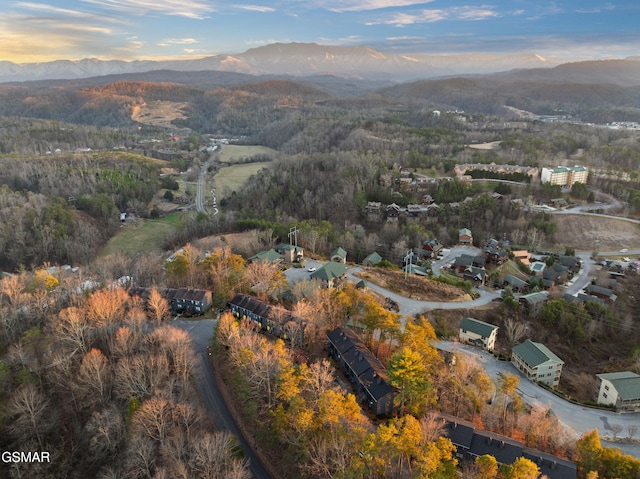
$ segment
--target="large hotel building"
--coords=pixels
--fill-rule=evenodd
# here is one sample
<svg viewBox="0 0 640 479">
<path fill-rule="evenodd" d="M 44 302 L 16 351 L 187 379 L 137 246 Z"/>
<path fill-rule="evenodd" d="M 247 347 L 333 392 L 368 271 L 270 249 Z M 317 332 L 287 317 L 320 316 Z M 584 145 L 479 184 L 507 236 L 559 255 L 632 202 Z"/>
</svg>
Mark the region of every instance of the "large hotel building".
<svg viewBox="0 0 640 479">
<path fill-rule="evenodd" d="M 554 185 L 561 185 L 562 187 L 571 188 L 574 183 L 580 183 L 587 184 L 588 174 L 588 170 L 586 167 L 578 166 L 572 167 L 541 168 L 541 183 L 550 183 Z"/>
</svg>

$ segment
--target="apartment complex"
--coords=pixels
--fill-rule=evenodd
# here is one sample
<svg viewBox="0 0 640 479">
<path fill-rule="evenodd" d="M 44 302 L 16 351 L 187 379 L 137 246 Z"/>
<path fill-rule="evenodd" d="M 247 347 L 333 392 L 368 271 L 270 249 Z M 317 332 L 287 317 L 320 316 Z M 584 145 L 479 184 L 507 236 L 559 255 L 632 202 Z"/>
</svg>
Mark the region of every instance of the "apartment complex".
<svg viewBox="0 0 640 479">
<path fill-rule="evenodd" d="M 517 369 L 521 371 L 530 380 L 536 382 L 543 383 L 553 388 L 557 387 L 559 382 L 564 362 L 546 347 L 542 344 L 528 340 L 512 348 L 512 354 L 511 361 Z"/>
<path fill-rule="evenodd" d="M 570 188 L 572 187 L 574 183 L 580 183 L 587 184 L 588 174 L 588 169 L 582 166 L 566 167 L 559 167 L 553 168 L 542 168 L 541 175 L 541 183 L 550 183 L 553 185 L 559 185 L 563 187 Z"/>
</svg>

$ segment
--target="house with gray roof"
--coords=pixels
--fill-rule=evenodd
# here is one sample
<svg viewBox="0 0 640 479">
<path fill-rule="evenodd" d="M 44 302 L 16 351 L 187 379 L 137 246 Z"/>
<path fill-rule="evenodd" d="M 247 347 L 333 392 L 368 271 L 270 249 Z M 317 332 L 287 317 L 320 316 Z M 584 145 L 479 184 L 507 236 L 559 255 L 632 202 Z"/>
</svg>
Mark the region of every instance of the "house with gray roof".
<svg viewBox="0 0 640 479">
<path fill-rule="evenodd" d="M 615 406 L 616 410 L 620 412 L 636 412 L 640 411 L 640 375 L 630 371 L 618 372 L 595 374 L 599 381 L 597 403 L 600 404 Z"/>
<path fill-rule="evenodd" d="M 529 380 L 542 383 L 554 388 L 558 386 L 564 362 L 544 345 L 540 343 L 536 343 L 527 339 L 526 341 L 512 348 L 512 354 L 511 361 L 517 369 L 521 371 Z"/>
<path fill-rule="evenodd" d="M 309 275 L 312 280 L 319 280 L 325 288 L 340 288 L 345 284 L 347 268 L 344 264 L 330 261 Z"/>
<path fill-rule="evenodd" d="M 518 302 L 526 309 L 531 312 L 536 312 L 548 301 L 549 297 L 549 293 L 546 291 L 542 291 L 538 292 L 535 292 L 523 295 L 518 298 Z"/>
<path fill-rule="evenodd" d="M 462 319 L 459 328 L 459 338 L 461 342 L 465 342 L 477 345 L 489 351 L 494 352 L 495 344 L 497 338 L 498 326 L 493 325 L 473 318 L 467 317 Z"/>
<path fill-rule="evenodd" d="M 606 301 L 611 303 L 616 301 L 617 296 L 612 289 L 606 288 L 592 284 L 589 284 L 585 289 L 585 293 L 589 294 L 589 295 L 601 298 Z"/>
<path fill-rule="evenodd" d="M 511 274 L 506 274 L 503 280 L 503 286 L 507 286 L 511 287 L 512 291 L 518 293 L 522 293 L 528 291 L 529 287 L 529 283 Z"/>
<path fill-rule="evenodd" d="M 473 243 L 473 236 L 471 231 L 467 228 L 463 228 L 459 230 L 458 241 L 458 243 L 462 245 L 467 245 L 471 246 Z"/>
</svg>

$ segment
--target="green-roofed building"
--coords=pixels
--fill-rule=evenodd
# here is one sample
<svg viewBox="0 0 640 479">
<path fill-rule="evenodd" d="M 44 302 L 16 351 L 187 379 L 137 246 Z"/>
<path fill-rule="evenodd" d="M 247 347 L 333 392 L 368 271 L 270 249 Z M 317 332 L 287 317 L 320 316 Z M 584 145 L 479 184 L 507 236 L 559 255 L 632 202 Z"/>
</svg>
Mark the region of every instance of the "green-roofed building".
<svg viewBox="0 0 640 479">
<path fill-rule="evenodd" d="M 375 266 L 382 261 L 382 259 L 381 255 L 374 251 L 374 252 L 365 257 L 362 262 L 363 266 Z"/>
<path fill-rule="evenodd" d="M 459 331 L 459 337 L 460 341 L 465 342 L 479 346 L 489 351 L 494 352 L 495 344 L 497 338 L 498 326 L 493 325 L 473 318 L 463 318 L 461 321 Z"/>
<path fill-rule="evenodd" d="M 281 262 L 283 258 L 280 254 L 273 249 L 263 251 L 256 254 L 249 258 L 248 259 L 249 262 L 257 261 L 274 262 Z"/>
<path fill-rule="evenodd" d="M 332 251 L 330 257 L 331 261 L 346 264 L 347 252 L 342 247 L 338 247 Z"/>
<path fill-rule="evenodd" d="M 344 264 L 335 262 L 329 262 L 311 274 L 310 277 L 313 280 L 319 280 L 322 284 L 324 286 L 328 288 L 340 288 L 345 284 L 347 268 Z"/>
<path fill-rule="evenodd" d="M 611 405 L 615 406 L 616 410 L 620 412 L 636 412 L 640 411 L 640 375 L 629 371 L 619 372 L 596 374 L 600 382 L 597 400 L 597 404 Z"/>
<path fill-rule="evenodd" d="M 512 351 L 511 361 L 517 369 L 521 371 L 531 381 L 543 383 L 554 388 L 558 386 L 564 362 L 546 347 L 542 344 L 526 340 L 526 341 L 514 347 Z"/>
</svg>

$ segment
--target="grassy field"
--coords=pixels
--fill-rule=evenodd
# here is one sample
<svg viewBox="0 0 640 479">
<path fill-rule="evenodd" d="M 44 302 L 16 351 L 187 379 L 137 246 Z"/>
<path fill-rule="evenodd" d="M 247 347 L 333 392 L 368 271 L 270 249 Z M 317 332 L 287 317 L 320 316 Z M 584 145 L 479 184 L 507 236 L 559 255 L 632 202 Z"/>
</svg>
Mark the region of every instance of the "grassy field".
<svg viewBox="0 0 640 479">
<path fill-rule="evenodd" d="M 269 162 L 258 162 L 256 163 L 251 163 L 234 165 L 226 167 L 220 169 L 219 173 L 214 178 L 216 192 L 218 201 L 223 198 L 230 196 L 233 191 L 237 191 L 248 179 L 251 175 L 255 174 L 260 170 L 270 164 Z"/>
<path fill-rule="evenodd" d="M 103 254 L 122 252 L 128 254 L 134 254 L 161 249 L 166 236 L 177 229 L 184 213 L 172 213 L 163 218 L 155 220 L 146 220 L 140 219 L 135 223 L 129 223 L 122 227 L 119 233 L 109 240 L 104 249 Z"/>
<path fill-rule="evenodd" d="M 233 163 L 245 158 L 249 158 L 255 155 L 264 154 L 274 157 L 279 153 L 277 151 L 267 147 L 255 145 L 250 145 L 246 146 L 242 145 L 225 145 L 219 159 L 221 163 Z"/>
</svg>

